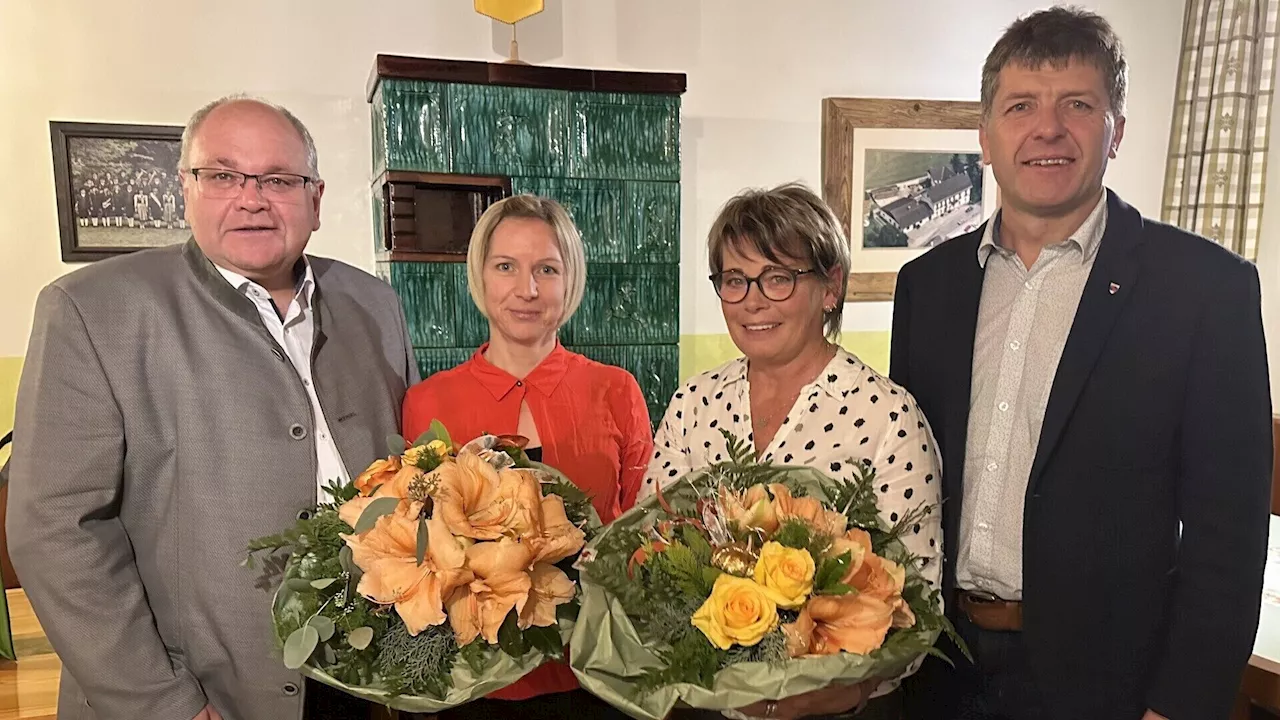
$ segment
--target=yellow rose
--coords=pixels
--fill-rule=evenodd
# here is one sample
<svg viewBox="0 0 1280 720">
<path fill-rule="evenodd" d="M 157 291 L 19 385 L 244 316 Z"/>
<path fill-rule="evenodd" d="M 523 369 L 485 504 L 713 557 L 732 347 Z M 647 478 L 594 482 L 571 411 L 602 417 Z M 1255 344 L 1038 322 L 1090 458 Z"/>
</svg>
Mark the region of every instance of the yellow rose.
<svg viewBox="0 0 1280 720">
<path fill-rule="evenodd" d="M 439 458 L 443 458 L 449 453 L 449 448 L 442 440 L 436 439 L 428 443 L 425 448 Z"/>
<path fill-rule="evenodd" d="M 738 577 L 724 573 L 717 578 L 711 595 L 693 615 L 691 621 L 712 643 L 721 649 L 729 649 L 732 645 L 753 646 L 778 625 L 777 607 L 763 588 L 751 579 Z"/>
<path fill-rule="evenodd" d="M 407 466 L 417 465 L 421 458 L 427 451 L 427 446 L 416 445 L 407 449 L 402 456 L 404 465 Z"/>
<path fill-rule="evenodd" d="M 762 549 L 754 570 L 754 581 L 762 587 L 777 606 L 788 609 L 797 609 L 803 606 L 808 596 L 812 593 L 815 570 L 815 561 L 808 551 L 786 547 L 776 542 L 766 542 Z"/>
</svg>

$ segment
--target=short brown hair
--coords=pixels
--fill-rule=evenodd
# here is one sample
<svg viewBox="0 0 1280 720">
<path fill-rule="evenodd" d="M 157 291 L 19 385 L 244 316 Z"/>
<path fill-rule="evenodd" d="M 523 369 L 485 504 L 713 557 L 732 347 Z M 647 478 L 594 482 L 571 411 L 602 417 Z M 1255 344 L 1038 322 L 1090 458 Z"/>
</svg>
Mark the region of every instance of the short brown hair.
<svg viewBox="0 0 1280 720">
<path fill-rule="evenodd" d="M 559 322 L 561 327 L 571 318 L 581 304 L 585 291 L 586 272 L 585 249 L 579 232 L 566 209 L 555 200 L 530 194 L 519 194 L 496 202 L 485 211 L 477 222 L 470 239 L 467 260 L 467 270 L 469 291 L 476 306 L 485 317 L 489 317 L 484 300 L 483 267 L 489 253 L 489 246 L 493 234 L 502 221 L 509 218 L 530 218 L 542 220 L 552 228 L 564 263 L 565 283 L 564 313 Z"/>
<path fill-rule="evenodd" d="M 722 207 L 708 234 L 709 265 L 713 274 L 723 271 L 723 254 L 727 247 L 751 250 L 772 262 L 782 264 L 782 255 L 808 262 L 826 284 L 830 271 L 839 268 L 839 298 L 833 310 L 824 313 L 824 333 L 832 341 L 839 335 L 850 266 L 849 244 L 838 219 L 828 205 L 810 189 L 800 183 L 789 183 L 770 189 L 749 189 L 732 198 Z"/>
<path fill-rule="evenodd" d="M 1100 71 L 1105 81 L 1111 110 L 1117 116 L 1124 116 L 1127 90 L 1127 64 L 1121 42 L 1108 22 L 1098 14 L 1073 6 L 1056 6 L 1019 19 L 1009 26 L 988 55 L 983 68 L 981 83 L 981 102 L 983 118 L 988 118 L 992 110 L 1000 71 L 1010 64 L 1036 69 L 1046 65 L 1060 69 L 1073 60 L 1092 64 Z"/>
</svg>

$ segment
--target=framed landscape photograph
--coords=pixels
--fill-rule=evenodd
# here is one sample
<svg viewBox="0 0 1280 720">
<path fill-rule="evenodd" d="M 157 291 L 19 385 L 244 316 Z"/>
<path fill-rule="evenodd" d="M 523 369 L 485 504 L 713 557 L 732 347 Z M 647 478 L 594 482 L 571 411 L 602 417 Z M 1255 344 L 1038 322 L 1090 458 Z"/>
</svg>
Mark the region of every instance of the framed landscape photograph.
<svg viewBox="0 0 1280 720">
<path fill-rule="evenodd" d="M 94 261 L 139 250 L 184 242 L 189 236 L 178 173 L 182 127 L 66 122 L 50 121 L 50 132 L 63 262 Z"/>
<path fill-rule="evenodd" d="M 982 162 L 978 136 L 979 104 L 975 102 L 838 98 L 824 99 L 823 144 L 823 196 L 839 218 L 850 240 L 852 270 L 846 301 L 880 301 L 892 299 L 898 268 L 936 245 L 978 228 L 998 208 L 998 188 L 990 171 Z"/>
</svg>

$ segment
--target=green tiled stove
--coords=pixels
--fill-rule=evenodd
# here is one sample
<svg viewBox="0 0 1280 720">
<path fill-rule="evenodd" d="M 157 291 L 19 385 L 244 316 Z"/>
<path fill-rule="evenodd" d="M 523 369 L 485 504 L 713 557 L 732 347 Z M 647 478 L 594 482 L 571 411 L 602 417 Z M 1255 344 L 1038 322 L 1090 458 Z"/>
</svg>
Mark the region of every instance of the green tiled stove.
<svg viewBox="0 0 1280 720">
<path fill-rule="evenodd" d="M 622 72 L 378 55 L 368 88 L 373 128 L 373 216 L 379 274 L 393 286 L 404 304 L 419 365 L 424 377 L 462 362 L 488 337 L 487 322 L 474 307 L 466 286 L 465 255 L 469 236 L 479 215 L 494 201 L 511 194 L 528 192 L 555 198 L 567 207 L 583 235 L 588 263 L 586 295 L 580 309 L 560 333 L 568 348 L 597 360 L 625 368 L 636 377 L 646 397 L 653 422 L 658 422 L 677 384 L 679 363 L 680 96 L 687 86 L 684 74 Z"/>
</svg>

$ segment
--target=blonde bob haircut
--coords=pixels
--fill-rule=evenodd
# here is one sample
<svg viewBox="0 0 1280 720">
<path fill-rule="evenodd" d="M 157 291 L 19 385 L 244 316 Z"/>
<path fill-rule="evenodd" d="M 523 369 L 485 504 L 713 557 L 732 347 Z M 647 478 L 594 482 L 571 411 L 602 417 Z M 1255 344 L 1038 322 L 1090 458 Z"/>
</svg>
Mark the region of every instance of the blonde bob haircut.
<svg viewBox="0 0 1280 720">
<path fill-rule="evenodd" d="M 837 301 L 833 309 L 824 313 L 824 335 L 834 342 L 839 336 L 851 262 L 849 245 L 839 221 L 827 204 L 803 184 L 789 183 L 769 189 L 749 189 L 732 198 L 723 206 L 708 234 L 708 257 L 712 274 L 723 272 L 724 249 L 731 247 L 740 252 L 753 252 L 780 266 L 788 259 L 800 262 L 816 272 L 819 281 L 837 291 Z M 839 279 L 833 283 L 829 276 L 835 270 Z"/>
<path fill-rule="evenodd" d="M 474 303 L 481 313 L 487 318 L 483 272 L 493 234 L 502 221 L 511 218 L 531 218 L 544 221 L 552 228 L 564 264 L 566 289 L 564 301 L 564 313 L 559 322 L 560 328 L 569 321 L 580 305 L 585 292 L 586 264 L 584 248 L 580 233 L 565 208 L 555 200 L 530 194 L 520 194 L 500 200 L 489 207 L 479 219 L 470 238 L 467 259 L 468 287 Z"/>
</svg>

